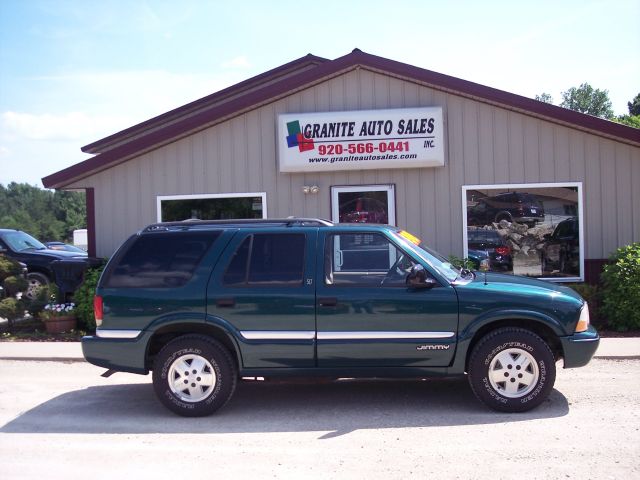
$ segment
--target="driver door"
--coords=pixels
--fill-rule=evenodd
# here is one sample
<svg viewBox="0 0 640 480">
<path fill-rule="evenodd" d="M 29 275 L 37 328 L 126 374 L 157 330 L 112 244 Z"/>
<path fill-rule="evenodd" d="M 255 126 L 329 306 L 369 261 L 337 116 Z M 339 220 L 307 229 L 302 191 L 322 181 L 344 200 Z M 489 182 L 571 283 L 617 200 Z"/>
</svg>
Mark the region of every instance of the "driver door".
<svg viewBox="0 0 640 480">
<path fill-rule="evenodd" d="M 454 356 L 458 316 L 457 296 L 452 286 L 439 284 L 432 288 L 408 288 L 405 282 L 407 273 L 417 262 L 380 231 L 335 231 L 321 228 L 319 241 L 323 244 L 323 255 L 318 255 L 316 296 L 317 326 L 317 355 L 319 367 L 436 367 L 447 366 Z"/>
</svg>

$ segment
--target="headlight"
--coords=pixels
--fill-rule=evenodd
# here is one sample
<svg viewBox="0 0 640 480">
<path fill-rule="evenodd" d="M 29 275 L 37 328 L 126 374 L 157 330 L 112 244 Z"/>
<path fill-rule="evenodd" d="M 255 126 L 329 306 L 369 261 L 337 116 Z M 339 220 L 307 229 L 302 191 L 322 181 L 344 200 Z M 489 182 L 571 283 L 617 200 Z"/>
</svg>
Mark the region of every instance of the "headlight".
<svg viewBox="0 0 640 480">
<path fill-rule="evenodd" d="M 580 316 L 575 329 L 575 333 L 585 332 L 588 328 L 590 323 L 589 311 L 587 302 L 585 302 L 581 310 Z"/>
</svg>

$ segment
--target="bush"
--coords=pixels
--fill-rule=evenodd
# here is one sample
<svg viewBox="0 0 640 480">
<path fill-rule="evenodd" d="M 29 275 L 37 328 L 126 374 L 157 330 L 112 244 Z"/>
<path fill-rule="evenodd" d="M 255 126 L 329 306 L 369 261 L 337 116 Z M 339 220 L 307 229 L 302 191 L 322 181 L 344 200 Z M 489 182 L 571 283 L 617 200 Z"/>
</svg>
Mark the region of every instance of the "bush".
<svg viewBox="0 0 640 480">
<path fill-rule="evenodd" d="M 14 298 L 4 298 L 0 303 L 0 317 L 7 319 L 11 322 L 17 318 L 20 310 L 20 301 Z"/>
<path fill-rule="evenodd" d="M 8 296 L 14 296 L 20 292 L 25 291 L 28 287 L 28 283 L 26 279 L 20 276 L 10 276 L 6 278 L 1 282 L 3 287 L 5 291 Z"/>
<path fill-rule="evenodd" d="M 610 263 L 604 267 L 602 278 L 603 285 L 602 292 L 602 310 L 609 322 L 609 326 L 613 329 L 620 331 L 635 330 L 640 329 L 640 243 L 636 243 L 617 249 L 609 259 Z"/>
<path fill-rule="evenodd" d="M 4 255 L 0 254 L 0 284 L 7 278 L 13 276 L 18 276 L 22 274 L 22 267 L 19 262 L 9 258 Z"/>
<path fill-rule="evenodd" d="M 454 255 L 449 255 L 448 260 L 450 264 L 457 268 L 462 268 L 472 270 L 474 269 L 474 263 L 471 259 L 467 258 L 461 258 Z"/>
<path fill-rule="evenodd" d="M 76 305 L 76 311 L 79 328 L 86 330 L 95 330 L 96 327 L 93 306 L 93 300 L 99 278 L 104 268 L 104 265 L 99 267 L 88 269 L 85 273 L 83 282 L 79 287 L 74 294 L 74 302 Z"/>
<path fill-rule="evenodd" d="M 602 292 L 600 286 L 592 285 L 585 283 L 568 284 L 567 285 L 583 297 L 588 303 L 591 323 L 597 328 L 606 328 L 606 320 L 603 315 L 601 307 L 602 301 Z"/>
</svg>

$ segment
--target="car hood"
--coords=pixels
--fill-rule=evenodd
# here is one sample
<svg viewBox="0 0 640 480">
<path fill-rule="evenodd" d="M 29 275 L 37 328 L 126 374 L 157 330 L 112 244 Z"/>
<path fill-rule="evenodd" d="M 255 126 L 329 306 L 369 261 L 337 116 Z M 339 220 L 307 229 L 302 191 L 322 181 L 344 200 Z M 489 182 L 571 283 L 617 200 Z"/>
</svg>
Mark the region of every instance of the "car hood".
<svg viewBox="0 0 640 480">
<path fill-rule="evenodd" d="M 20 253 L 32 256 L 39 256 L 60 259 L 79 259 L 86 260 L 88 256 L 73 252 L 61 250 L 45 249 L 40 250 L 27 250 Z"/>
<path fill-rule="evenodd" d="M 522 276 L 503 274 L 491 272 L 475 272 L 475 280 L 466 284 L 455 287 L 460 290 L 496 290 L 501 292 L 527 296 L 528 295 L 547 297 L 551 299 L 556 299 L 560 297 L 564 297 L 581 303 L 584 301 L 580 295 L 571 288 L 552 282 Z"/>
</svg>

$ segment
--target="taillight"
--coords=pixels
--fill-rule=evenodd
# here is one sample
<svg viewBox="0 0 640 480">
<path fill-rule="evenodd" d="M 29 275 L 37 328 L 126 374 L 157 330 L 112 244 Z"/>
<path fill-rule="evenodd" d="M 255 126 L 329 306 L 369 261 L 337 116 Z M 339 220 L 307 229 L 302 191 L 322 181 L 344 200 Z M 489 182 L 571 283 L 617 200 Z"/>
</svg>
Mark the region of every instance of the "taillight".
<svg viewBox="0 0 640 480">
<path fill-rule="evenodd" d="M 103 300 L 101 296 L 95 295 L 93 303 L 96 326 L 99 327 L 102 325 L 103 317 Z"/>
<path fill-rule="evenodd" d="M 511 251 L 510 252 L 510 247 L 506 246 L 500 246 L 502 247 L 497 247 L 495 250 L 497 254 L 502 255 L 509 255 Z"/>
</svg>

